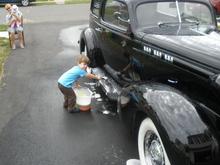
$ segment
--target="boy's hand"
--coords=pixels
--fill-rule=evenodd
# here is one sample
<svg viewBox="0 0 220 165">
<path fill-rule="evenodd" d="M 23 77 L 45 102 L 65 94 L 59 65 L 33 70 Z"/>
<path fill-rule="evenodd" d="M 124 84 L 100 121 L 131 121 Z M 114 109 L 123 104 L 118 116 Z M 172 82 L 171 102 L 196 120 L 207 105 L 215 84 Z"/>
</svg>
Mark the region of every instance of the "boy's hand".
<svg viewBox="0 0 220 165">
<path fill-rule="evenodd" d="M 80 88 L 81 87 L 79 83 L 75 83 L 75 88 Z"/>
<path fill-rule="evenodd" d="M 102 79 L 102 77 L 98 75 L 97 74 L 97 79 L 100 80 Z"/>
<path fill-rule="evenodd" d="M 89 67 L 86 68 L 87 73 L 92 73 L 92 69 Z"/>
</svg>

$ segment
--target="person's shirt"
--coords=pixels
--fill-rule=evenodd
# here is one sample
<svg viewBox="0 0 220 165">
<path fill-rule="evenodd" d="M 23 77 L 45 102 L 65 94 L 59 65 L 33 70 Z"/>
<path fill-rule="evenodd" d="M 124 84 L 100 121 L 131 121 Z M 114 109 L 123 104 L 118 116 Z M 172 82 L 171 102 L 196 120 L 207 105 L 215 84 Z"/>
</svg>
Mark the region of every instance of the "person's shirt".
<svg viewBox="0 0 220 165">
<path fill-rule="evenodd" d="M 85 76 L 87 73 L 86 71 L 82 69 L 78 66 L 75 66 L 73 67 L 69 70 L 62 74 L 60 78 L 58 79 L 58 83 L 59 83 L 68 88 L 72 88 L 74 82 L 75 82 L 81 77 Z"/>
<path fill-rule="evenodd" d="M 13 18 L 13 17 L 9 12 L 6 16 L 6 24 L 10 24 L 9 23 Z M 15 28 L 21 26 L 21 22 L 17 21 L 15 23 L 11 24 L 11 26 L 9 27 Z M 16 14 L 20 19 L 22 17 L 22 13 L 19 11 L 17 11 Z"/>
</svg>

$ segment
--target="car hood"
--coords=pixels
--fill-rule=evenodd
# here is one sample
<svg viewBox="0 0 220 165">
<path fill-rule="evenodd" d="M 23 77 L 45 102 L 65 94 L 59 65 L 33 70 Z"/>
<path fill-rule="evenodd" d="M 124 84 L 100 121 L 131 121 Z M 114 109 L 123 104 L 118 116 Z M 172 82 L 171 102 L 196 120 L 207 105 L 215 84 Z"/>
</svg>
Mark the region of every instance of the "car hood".
<svg viewBox="0 0 220 165">
<path fill-rule="evenodd" d="M 213 31 L 209 34 L 205 34 L 205 33 L 197 35 L 192 35 L 188 36 L 184 35 L 166 35 L 150 34 L 142 33 L 143 42 L 149 43 L 155 45 L 156 45 L 165 50 L 173 52 L 178 57 L 176 58 L 186 59 L 187 61 L 191 61 L 196 62 L 209 68 L 218 72 L 219 74 L 220 70 L 220 34 L 217 33 Z M 140 32 L 139 35 L 141 35 Z"/>
</svg>

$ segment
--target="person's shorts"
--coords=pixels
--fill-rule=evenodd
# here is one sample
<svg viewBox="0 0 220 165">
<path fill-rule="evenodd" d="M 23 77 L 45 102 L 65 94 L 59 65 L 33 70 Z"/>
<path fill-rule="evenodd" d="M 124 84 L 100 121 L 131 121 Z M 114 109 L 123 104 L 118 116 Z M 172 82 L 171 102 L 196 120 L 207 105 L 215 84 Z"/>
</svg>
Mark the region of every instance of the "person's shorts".
<svg viewBox="0 0 220 165">
<path fill-rule="evenodd" d="M 23 31 L 23 27 L 20 26 L 16 28 L 9 27 L 8 30 L 8 32 L 13 33 L 18 32 L 22 32 Z"/>
</svg>

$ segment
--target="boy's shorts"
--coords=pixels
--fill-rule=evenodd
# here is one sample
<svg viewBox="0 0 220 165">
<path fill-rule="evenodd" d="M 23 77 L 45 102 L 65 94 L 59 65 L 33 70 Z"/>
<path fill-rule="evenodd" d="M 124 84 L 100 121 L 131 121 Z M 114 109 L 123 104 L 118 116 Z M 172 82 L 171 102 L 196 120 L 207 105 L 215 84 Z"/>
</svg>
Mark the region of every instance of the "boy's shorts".
<svg viewBox="0 0 220 165">
<path fill-rule="evenodd" d="M 8 30 L 8 32 L 13 33 L 18 32 L 22 32 L 23 31 L 23 27 L 20 26 L 16 28 L 9 27 Z"/>
</svg>

